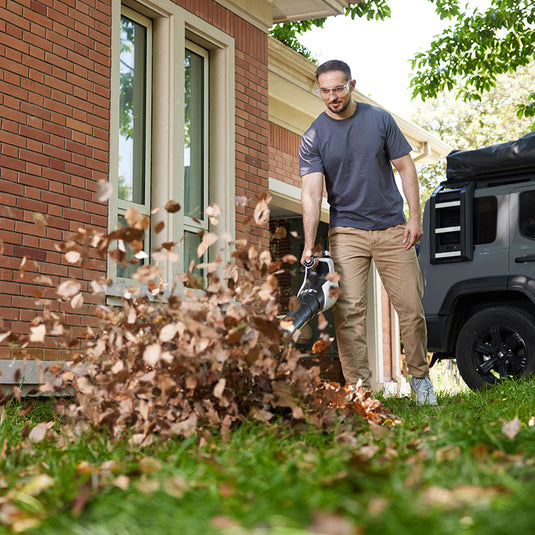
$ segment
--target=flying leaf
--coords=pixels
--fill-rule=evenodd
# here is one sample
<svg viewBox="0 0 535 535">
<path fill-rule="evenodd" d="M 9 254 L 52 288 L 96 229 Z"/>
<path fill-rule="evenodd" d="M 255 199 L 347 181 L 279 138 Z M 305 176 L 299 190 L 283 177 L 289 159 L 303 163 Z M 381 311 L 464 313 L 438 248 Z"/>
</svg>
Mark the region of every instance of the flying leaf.
<svg viewBox="0 0 535 535">
<path fill-rule="evenodd" d="M 277 239 L 282 239 L 286 237 L 287 235 L 287 231 L 285 227 L 277 226 L 273 234 L 273 237 Z"/>
<path fill-rule="evenodd" d="M 30 341 L 35 342 L 43 342 L 45 338 L 46 332 L 46 327 L 44 324 L 40 324 L 40 325 L 33 327 L 30 328 L 31 333 L 30 337 Z"/>
<path fill-rule="evenodd" d="M 336 272 L 331 272 L 327 274 L 325 278 L 329 281 L 333 283 L 339 282 L 340 278 L 340 275 Z"/>
<path fill-rule="evenodd" d="M 56 293 L 60 297 L 64 298 L 68 298 L 72 297 L 80 292 L 81 286 L 80 282 L 73 280 L 68 280 L 61 283 L 58 288 Z"/>
<path fill-rule="evenodd" d="M 143 355 L 143 360 L 150 366 L 155 366 L 159 362 L 161 355 L 161 348 L 160 344 L 151 344 L 145 348 Z"/>
<path fill-rule="evenodd" d="M 234 199 L 235 205 L 238 206 L 245 207 L 247 204 L 247 198 L 244 196 L 236 196 Z"/>
<path fill-rule="evenodd" d="M 144 266 L 140 266 L 132 276 L 133 280 L 143 283 L 147 283 L 150 281 L 160 277 L 161 275 L 161 269 L 159 266 L 149 265 Z"/>
<path fill-rule="evenodd" d="M 71 301 L 71 305 L 73 309 L 77 309 L 81 307 L 82 306 L 84 302 L 82 293 L 79 293 L 73 297 Z"/>
<path fill-rule="evenodd" d="M 99 202 L 106 202 L 111 196 L 113 192 L 113 187 L 110 181 L 104 180 L 100 180 L 97 184 L 97 198 Z"/>
<path fill-rule="evenodd" d="M 269 222 L 270 214 L 269 203 L 271 200 L 271 196 L 268 195 L 263 199 L 258 202 L 255 208 L 254 214 L 255 224 L 260 225 L 265 224 Z"/>
<path fill-rule="evenodd" d="M 221 207 L 219 205 L 215 204 L 214 205 L 208 206 L 205 211 L 206 215 L 209 217 L 211 225 L 219 225 L 219 220 L 217 219 L 222 213 Z"/>
<path fill-rule="evenodd" d="M 8 332 L 0 333 L 0 343 L 1 343 L 12 334 L 11 333 L 9 330 Z"/>
<path fill-rule="evenodd" d="M 65 257 L 68 263 L 74 264 L 79 263 L 82 257 L 79 251 L 70 250 L 72 251 L 68 251 L 65 255 Z"/>
<path fill-rule="evenodd" d="M 47 221 L 46 216 L 40 213 L 34 213 L 33 215 L 32 213 L 32 218 L 35 224 L 39 227 L 46 227 L 47 225 Z"/>
<path fill-rule="evenodd" d="M 212 245 L 217 241 L 218 237 L 215 233 L 207 232 L 203 234 L 202 240 L 197 249 L 198 257 L 202 257 L 208 248 Z"/>
<path fill-rule="evenodd" d="M 175 213 L 179 211 L 181 207 L 179 203 L 175 201 L 172 200 L 168 200 L 164 207 L 165 209 L 168 213 Z"/>
<path fill-rule="evenodd" d="M 48 286 L 54 286 L 54 284 L 52 280 L 49 276 L 40 275 L 35 278 L 34 282 L 37 284 L 42 284 Z"/>
<path fill-rule="evenodd" d="M 318 316 L 318 328 L 319 330 L 323 330 L 327 328 L 328 324 L 328 322 L 324 314 L 322 313 L 321 312 Z"/>
<path fill-rule="evenodd" d="M 296 263 L 299 260 L 294 255 L 288 254 L 286 255 L 284 255 L 281 260 L 285 263 L 292 264 Z"/>
<path fill-rule="evenodd" d="M 224 391 L 226 384 L 226 380 L 222 377 L 218 382 L 214 388 L 213 393 L 216 398 L 221 398 L 224 392 Z"/>
<path fill-rule="evenodd" d="M 173 324 L 168 324 L 161 328 L 159 338 L 161 342 L 167 342 L 172 340 L 176 334 L 178 329 L 176 324 L 172 323 Z"/>
<path fill-rule="evenodd" d="M 134 227 L 136 224 L 141 218 L 141 213 L 137 209 L 133 207 L 129 207 L 126 211 L 124 217 L 126 221 L 130 227 Z"/>
</svg>

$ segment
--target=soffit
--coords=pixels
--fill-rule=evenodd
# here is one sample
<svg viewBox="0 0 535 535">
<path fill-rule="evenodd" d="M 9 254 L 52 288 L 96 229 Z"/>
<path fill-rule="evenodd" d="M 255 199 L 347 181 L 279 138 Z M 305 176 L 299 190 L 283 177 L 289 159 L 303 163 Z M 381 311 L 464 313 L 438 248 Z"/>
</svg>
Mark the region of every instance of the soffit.
<svg viewBox="0 0 535 535">
<path fill-rule="evenodd" d="M 214 0 L 217 2 L 259 28 L 266 32 L 273 24 L 328 17 L 342 14 L 349 5 L 361 2 L 365 0 Z"/>
<path fill-rule="evenodd" d="M 350 4 L 360 3 L 359 1 L 335 0 L 272 0 L 273 10 L 273 24 L 279 23 L 320 18 L 342 14 Z"/>
</svg>

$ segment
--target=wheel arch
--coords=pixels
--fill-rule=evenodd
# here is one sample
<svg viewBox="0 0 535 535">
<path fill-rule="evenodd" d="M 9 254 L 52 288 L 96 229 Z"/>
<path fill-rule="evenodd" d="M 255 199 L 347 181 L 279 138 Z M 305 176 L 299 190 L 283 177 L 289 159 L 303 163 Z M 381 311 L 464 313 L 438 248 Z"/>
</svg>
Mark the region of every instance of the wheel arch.
<svg viewBox="0 0 535 535">
<path fill-rule="evenodd" d="M 533 288 L 534 292 L 524 282 L 519 277 L 505 277 L 488 277 L 461 281 L 450 288 L 440 308 L 439 316 L 448 317 L 444 330 L 442 347 L 444 353 L 454 355 L 457 338 L 464 323 L 475 313 L 486 308 L 497 306 L 509 306 L 523 310 L 535 316 L 535 280 Z"/>
</svg>

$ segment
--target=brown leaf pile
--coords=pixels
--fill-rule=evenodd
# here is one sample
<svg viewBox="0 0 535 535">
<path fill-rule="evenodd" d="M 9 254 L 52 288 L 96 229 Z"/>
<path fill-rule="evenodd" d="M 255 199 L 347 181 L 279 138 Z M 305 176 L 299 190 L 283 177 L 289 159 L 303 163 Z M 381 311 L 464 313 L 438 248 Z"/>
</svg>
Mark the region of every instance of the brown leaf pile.
<svg viewBox="0 0 535 535">
<path fill-rule="evenodd" d="M 348 401 L 346 389 L 337 384 L 326 385 L 319 376 L 319 360 L 329 344 L 328 337 L 316 343 L 317 365 L 302 365 L 300 354 L 281 328 L 277 300 L 278 285 L 276 275 L 283 262 L 272 260 L 270 252 L 251 246 L 246 250 L 232 241 L 234 262 L 224 267 L 219 259 L 201 266 L 206 274 L 203 289 L 190 272 L 179 275 L 174 288 L 164 293 L 158 265 L 142 265 L 133 276 L 138 285 L 127 289 L 122 298 L 122 306 L 102 306 L 99 310 L 102 329 L 87 332 L 87 350 L 77 356 L 69 366 L 54 365 L 40 390 L 44 392 L 63 391 L 67 386 L 75 389 L 75 398 L 72 403 L 59 405 L 70 430 L 92 427 L 108 430 L 114 438 L 132 434 L 136 443 L 147 443 L 154 437 L 188 436 L 218 429 L 225 437 L 238 422 L 251 418 L 269 423 L 276 415 L 290 423 L 306 422 L 320 427 L 328 427 L 355 414 L 377 423 L 394 423 L 393 419 L 377 400 L 362 392 Z M 125 255 L 107 249 L 114 240 L 126 242 L 137 252 L 141 251 L 147 222 L 135 213 L 125 219 L 130 226 L 105 235 L 89 230 L 80 230 L 59 248 L 71 259 L 83 264 L 91 254 L 106 255 L 124 263 Z M 32 326 L 31 341 L 38 342 L 52 334 L 62 341 L 62 318 L 45 310 Z M 78 281 L 63 281 L 57 290 L 58 299 L 75 304 L 83 299 Z M 270 219 L 266 199 L 261 199 L 255 211 L 255 220 L 261 223 Z M 219 238 L 212 232 L 201 236 L 199 257 Z M 165 244 L 164 248 L 156 253 L 175 260 L 172 250 L 176 244 Z M 105 280 L 90 285 L 93 293 L 102 293 Z M 164 207 L 171 213 L 179 209 L 175 202 Z M 213 220 L 221 213 L 218 207 L 210 207 Z"/>
</svg>

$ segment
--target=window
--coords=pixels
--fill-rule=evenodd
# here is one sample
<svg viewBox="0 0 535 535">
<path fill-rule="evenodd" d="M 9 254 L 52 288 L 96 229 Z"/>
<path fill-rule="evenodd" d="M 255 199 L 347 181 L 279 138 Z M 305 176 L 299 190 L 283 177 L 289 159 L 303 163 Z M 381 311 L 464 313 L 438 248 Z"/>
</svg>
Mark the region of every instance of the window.
<svg viewBox="0 0 535 535">
<path fill-rule="evenodd" d="M 496 240 L 497 218 L 497 199 L 493 196 L 474 198 L 474 245 L 491 243 Z"/>
<path fill-rule="evenodd" d="M 120 93 L 117 198 L 117 222 L 120 227 L 127 227 L 125 220 L 126 211 L 130 208 L 138 210 L 142 216 L 150 217 L 150 189 L 151 133 L 150 129 L 151 93 L 151 20 L 125 8 L 121 17 L 120 52 Z M 117 265 L 116 277 L 120 279 L 129 279 L 143 260 L 135 258 L 135 254 L 130 244 L 121 240 L 117 247 L 126 254 L 127 265 Z M 143 248 L 146 252 L 150 249 L 149 237 L 145 236 Z"/>
<path fill-rule="evenodd" d="M 176 274 L 188 268 L 191 260 L 199 263 L 197 248 L 203 232 L 209 231 L 233 238 L 235 231 L 234 199 L 235 193 L 234 144 L 235 131 L 234 94 L 234 42 L 233 38 L 169 0 L 131 0 L 126 6 L 113 2 L 111 105 L 110 176 L 113 193 L 109 200 L 109 230 L 114 231 L 135 210 L 152 222 L 144 235 L 137 235 L 134 249 L 119 240 L 117 257 L 126 257 L 128 262 L 119 266 L 113 261 L 108 262 L 108 276 L 116 284 L 107 290 L 110 296 L 122 296 L 124 287 L 132 283 L 131 276 L 144 260 L 142 252 L 134 258 L 135 249 L 141 247 L 146 254 L 159 249 L 167 251 L 170 243 L 175 244 L 172 255 L 158 254 L 164 284 L 174 284 Z M 223 210 L 218 226 L 211 228 L 205 209 L 212 204 L 218 204 Z M 218 242 L 217 252 L 225 263 L 230 260 L 230 245 L 222 240 Z M 177 202 L 183 209 L 172 214 L 161 209 L 170 199 Z"/>
<path fill-rule="evenodd" d="M 521 234 L 526 237 L 531 239 L 535 239 L 535 191 L 527 191 L 521 193 L 519 199 L 519 226 Z"/>
<path fill-rule="evenodd" d="M 186 42 L 185 54 L 184 93 L 184 239 L 184 262 L 183 269 L 187 271 L 191 260 L 197 260 L 197 247 L 200 242 L 199 233 L 204 230 L 208 230 L 208 223 L 205 212 L 209 197 L 208 166 L 209 131 L 208 120 L 208 55 L 207 51 L 190 42 Z"/>
</svg>

